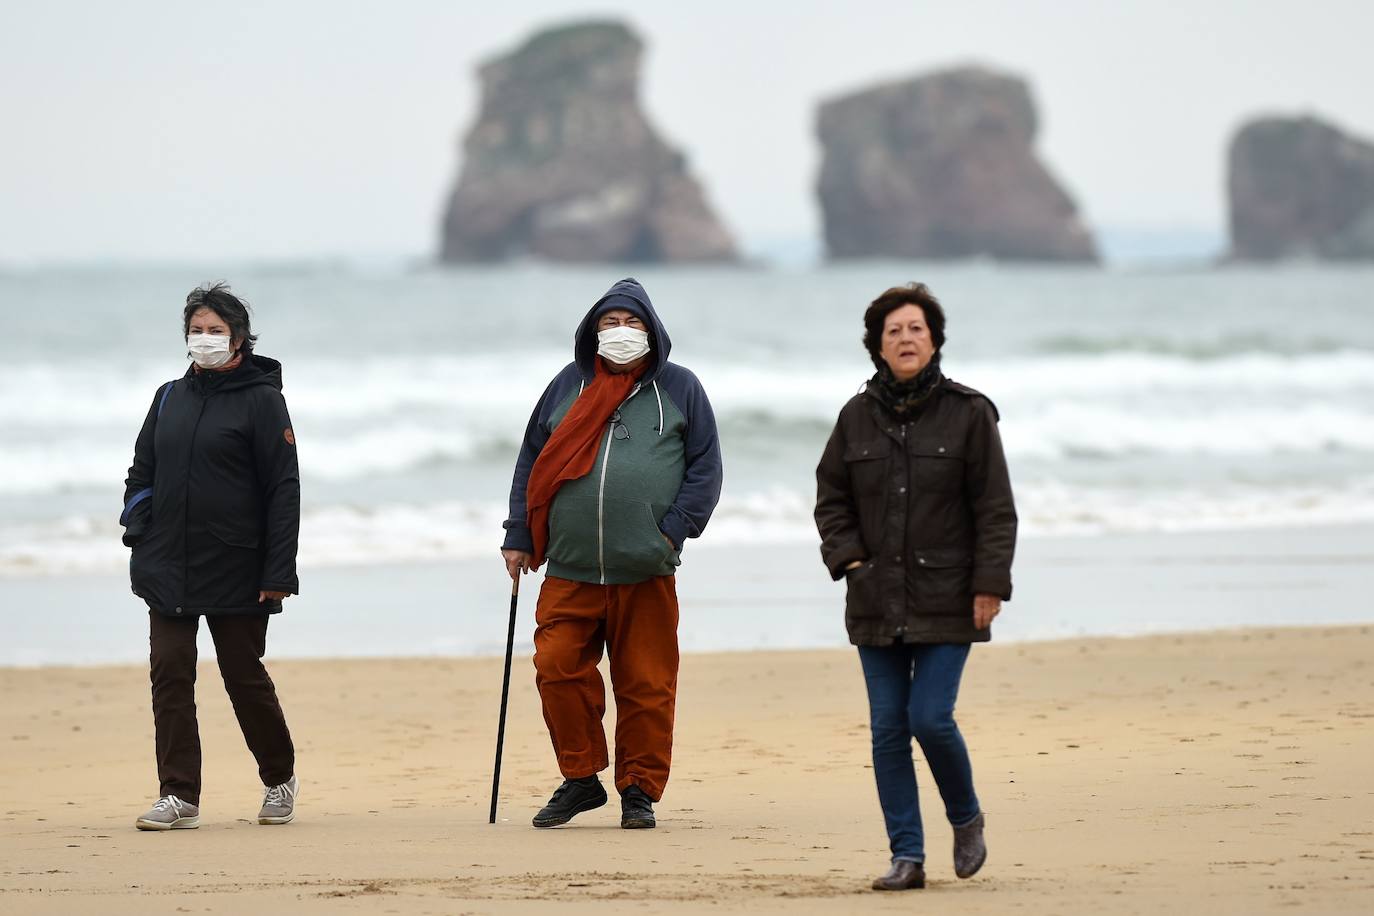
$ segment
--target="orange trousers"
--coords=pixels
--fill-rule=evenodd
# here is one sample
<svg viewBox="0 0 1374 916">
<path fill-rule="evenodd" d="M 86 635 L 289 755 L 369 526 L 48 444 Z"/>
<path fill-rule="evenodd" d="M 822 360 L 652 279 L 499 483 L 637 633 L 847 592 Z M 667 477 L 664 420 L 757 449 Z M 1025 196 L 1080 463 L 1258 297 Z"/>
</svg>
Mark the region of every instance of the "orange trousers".
<svg viewBox="0 0 1374 916">
<path fill-rule="evenodd" d="M 655 802 L 661 798 L 669 776 L 679 658 L 677 635 L 678 607 L 674 576 L 665 576 L 630 585 L 600 585 L 546 577 L 537 603 L 534 664 L 543 713 L 563 777 L 582 779 L 608 767 L 607 743 L 602 723 L 606 707 L 604 683 L 597 666 L 606 649 L 617 712 L 616 730 L 615 786 L 620 792 L 635 784 Z"/>
</svg>

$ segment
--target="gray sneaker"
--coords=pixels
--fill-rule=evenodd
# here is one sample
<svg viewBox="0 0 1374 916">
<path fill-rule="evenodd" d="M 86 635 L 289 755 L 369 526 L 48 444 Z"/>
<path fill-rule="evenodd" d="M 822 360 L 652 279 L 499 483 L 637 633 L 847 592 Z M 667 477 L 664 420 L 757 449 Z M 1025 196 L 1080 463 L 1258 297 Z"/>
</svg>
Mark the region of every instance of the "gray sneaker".
<svg viewBox="0 0 1374 916">
<path fill-rule="evenodd" d="M 276 825 L 290 823 L 294 817 L 294 802 L 299 790 L 299 783 L 294 774 L 288 782 L 278 785 L 269 787 L 266 791 L 262 807 L 258 816 L 258 823 L 262 825 Z"/>
<path fill-rule="evenodd" d="M 159 798 L 152 808 L 136 820 L 136 827 L 141 830 L 193 829 L 199 827 L 199 814 L 198 807 L 182 800 L 172 794 Z"/>
</svg>

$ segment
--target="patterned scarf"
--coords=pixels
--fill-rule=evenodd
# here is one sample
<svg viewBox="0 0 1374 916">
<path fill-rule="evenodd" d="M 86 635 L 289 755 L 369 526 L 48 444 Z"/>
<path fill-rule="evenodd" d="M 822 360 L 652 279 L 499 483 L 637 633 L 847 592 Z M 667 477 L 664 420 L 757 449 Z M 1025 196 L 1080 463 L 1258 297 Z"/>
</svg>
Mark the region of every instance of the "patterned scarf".
<svg viewBox="0 0 1374 916">
<path fill-rule="evenodd" d="M 929 399 L 943 378 L 940 368 L 940 353 L 936 352 L 928 364 L 914 377 L 905 381 L 899 381 L 885 362 L 881 362 L 877 371 L 869 383 L 869 388 L 881 402 L 899 418 L 907 418 Z"/>
</svg>

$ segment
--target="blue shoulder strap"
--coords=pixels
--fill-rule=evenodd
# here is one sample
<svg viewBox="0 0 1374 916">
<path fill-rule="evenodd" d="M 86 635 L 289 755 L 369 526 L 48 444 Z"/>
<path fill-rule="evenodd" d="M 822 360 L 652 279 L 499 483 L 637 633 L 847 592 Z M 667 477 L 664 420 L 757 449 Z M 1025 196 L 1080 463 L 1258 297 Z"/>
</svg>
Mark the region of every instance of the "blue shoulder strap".
<svg viewBox="0 0 1374 916">
<path fill-rule="evenodd" d="M 160 417 L 161 413 L 169 395 L 174 385 L 176 380 L 172 380 L 166 384 L 159 402 L 156 416 Z"/>
<path fill-rule="evenodd" d="M 133 494 L 125 505 L 120 517 L 120 524 L 127 526 L 130 514 L 134 507 L 152 495 L 153 490 L 150 486 Z M 176 380 L 174 380 L 165 385 L 157 407 L 156 417 L 160 418 L 161 413 Z"/>
</svg>

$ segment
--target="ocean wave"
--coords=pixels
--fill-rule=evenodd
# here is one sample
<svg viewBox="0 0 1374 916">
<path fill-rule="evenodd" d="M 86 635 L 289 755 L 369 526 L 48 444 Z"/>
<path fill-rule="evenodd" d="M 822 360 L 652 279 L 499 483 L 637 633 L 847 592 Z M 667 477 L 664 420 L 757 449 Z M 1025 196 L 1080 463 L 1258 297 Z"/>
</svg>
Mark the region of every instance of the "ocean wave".
<svg viewBox="0 0 1374 916">
<path fill-rule="evenodd" d="M 1327 355 L 1350 351 L 1349 342 L 1336 338 L 1315 336 L 1296 338 L 1291 335 L 1274 335 L 1257 332 L 1225 335 L 1218 337 L 1185 340 L 1171 337 L 1125 334 L 1096 336 L 1081 334 L 1069 334 L 1040 338 L 1033 345 L 1037 353 L 1056 355 L 1103 355 L 1121 353 L 1137 353 L 1180 357 L 1198 361 L 1234 358 L 1239 355 L 1263 354 L 1290 357 L 1294 355 Z"/>
<path fill-rule="evenodd" d="M 1204 403 L 1148 404 L 1132 410 L 1096 403 L 1056 402 L 1022 412 L 1002 413 L 1001 434 L 1009 458 L 1049 461 L 1071 458 L 1110 458 L 1145 456 L 1194 456 L 1216 458 L 1374 452 L 1374 404 L 1368 407 L 1325 404 L 1222 407 Z"/>
<path fill-rule="evenodd" d="M 1253 350 L 1199 359 L 1180 354 L 1128 348 L 1101 352 L 1025 354 L 978 360 L 946 356 L 946 374 L 989 393 L 999 403 L 1072 397 L 1186 393 L 1220 399 L 1241 396 L 1327 399 L 1374 392 L 1374 352 L 1357 349 L 1291 354 Z M 304 361 L 285 367 L 285 392 L 293 413 L 322 422 L 370 420 L 427 412 L 525 418 L 547 383 L 567 362 L 567 353 L 521 351 L 460 356 L 379 356 L 340 361 Z M 159 365 L 80 367 L 47 363 L 0 364 L 0 425 L 32 429 L 115 428 L 135 432 L 162 384 L 180 374 L 174 362 Z M 828 416 L 871 375 L 872 368 L 862 358 L 827 359 L 816 353 L 788 354 L 750 351 L 735 360 L 686 358 L 706 386 L 717 408 L 764 410 L 780 416 Z"/>
<path fill-rule="evenodd" d="M 1319 404 L 1290 407 L 1235 407 L 1219 410 L 1212 406 L 1180 404 L 1169 410 L 1155 405 L 1132 410 L 1109 405 L 1063 401 L 1002 413 L 1001 436 L 1012 464 L 1086 460 L 1105 461 L 1152 456 L 1221 460 L 1374 453 L 1374 408 Z M 297 420 L 296 429 L 303 479 L 331 482 L 360 481 L 446 468 L 456 473 L 478 465 L 507 469 L 514 462 L 524 423 L 428 423 L 405 421 L 323 432 Z M 0 447 L 0 495 L 35 495 L 74 491 L 121 490 L 132 453 L 132 440 L 53 436 Z M 803 455 L 808 463 L 818 457 L 834 419 L 803 415 L 790 417 L 750 408 L 719 412 L 722 446 L 731 465 L 752 473 L 775 467 L 779 455 Z"/>
<path fill-rule="evenodd" d="M 951 375 L 991 395 L 1001 411 L 1003 440 L 1013 461 L 1048 461 L 1157 455 L 1239 456 L 1374 452 L 1374 353 L 1353 350 L 1291 357 L 1254 353 L 1201 361 L 1174 355 L 1127 353 L 1017 357 L 999 361 L 950 363 Z M 311 361 L 287 373 L 287 392 L 306 478 L 356 480 L 474 462 L 510 463 L 533 405 L 561 361 L 553 352 L 518 356 L 371 358 L 347 365 Z M 0 494 L 38 494 L 117 487 L 126 474 L 136 433 L 160 383 L 149 366 L 100 374 L 40 365 L 0 365 Z M 857 364 L 784 364 L 756 355 L 750 362 L 706 362 L 694 366 L 712 398 L 727 453 L 752 458 L 783 446 L 818 453 L 842 403 L 858 389 L 869 371 Z"/>
<path fill-rule="evenodd" d="M 1087 534 L 1262 529 L 1374 522 L 1374 476 L 1325 484 L 1273 486 L 1257 484 L 1144 490 L 1128 487 L 1083 486 L 1050 477 L 1016 484 L 1022 536 L 1051 537 Z M 502 502 L 452 500 L 427 504 L 393 503 L 372 507 L 344 504 L 310 507 L 303 513 L 299 560 L 301 567 L 358 566 L 490 556 L 495 559 L 506 511 Z M 0 525 L 0 577 L 118 572 L 127 565 L 128 552 L 119 541 L 121 531 L 112 515 L 72 516 L 49 521 Z M 812 493 L 777 486 L 722 498 L 704 539 L 689 544 L 687 551 L 767 544 L 816 541 Z"/>
</svg>

